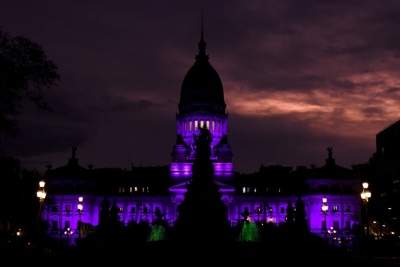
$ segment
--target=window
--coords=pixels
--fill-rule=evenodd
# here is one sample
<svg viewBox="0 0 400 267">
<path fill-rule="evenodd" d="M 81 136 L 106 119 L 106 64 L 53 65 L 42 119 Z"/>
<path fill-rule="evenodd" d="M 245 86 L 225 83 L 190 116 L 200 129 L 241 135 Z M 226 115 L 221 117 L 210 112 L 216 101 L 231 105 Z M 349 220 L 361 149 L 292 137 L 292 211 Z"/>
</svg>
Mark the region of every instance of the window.
<svg viewBox="0 0 400 267">
<path fill-rule="evenodd" d="M 348 194 L 346 193 L 351 193 L 349 194 L 353 193 L 353 187 L 350 185 L 343 185 L 342 189 L 343 187 L 343 193 Z"/>
<path fill-rule="evenodd" d="M 330 188 L 330 192 L 335 193 L 340 193 L 341 191 L 341 186 L 339 185 L 331 185 Z"/>
<path fill-rule="evenodd" d="M 207 119 L 206 124 L 207 129 L 210 129 L 210 120 L 209 122 Z"/>
<path fill-rule="evenodd" d="M 65 184 L 64 187 L 64 192 L 69 192 L 74 190 L 74 185 L 72 184 Z"/>
<path fill-rule="evenodd" d="M 345 211 L 348 212 L 352 211 L 351 210 L 349 205 L 346 205 L 345 207 Z"/>
<path fill-rule="evenodd" d="M 346 227 L 345 225 L 346 230 L 350 230 L 351 228 L 351 222 L 350 221 L 346 221 L 345 223 Z"/>
<path fill-rule="evenodd" d="M 215 121 L 212 121 L 212 131 L 215 131 Z"/>
<path fill-rule="evenodd" d="M 326 222 L 324 219 L 322 222 L 321 220 L 321 225 L 323 230 L 326 230 Z"/>
<path fill-rule="evenodd" d="M 242 193 L 246 193 L 246 187 L 242 187 Z"/>
<path fill-rule="evenodd" d="M 134 191 L 137 192 L 138 191 L 138 187 L 134 187 Z"/>
<path fill-rule="evenodd" d="M 121 213 L 124 211 L 123 207 L 118 207 L 118 212 Z"/>
<path fill-rule="evenodd" d="M 204 121 L 202 119 L 200 122 L 200 128 L 203 128 L 204 124 Z"/>
<path fill-rule="evenodd" d="M 280 213 L 285 213 L 285 207 L 281 207 L 280 209 Z"/>
<path fill-rule="evenodd" d="M 67 220 L 65 222 L 65 227 L 64 228 L 66 229 L 72 227 L 70 226 L 70 222 L 71 221 Z"/>
<path fill-rule="evenodd" d="M 183 132 L 186 132 L 187 131 L 187 127 L 186 129 L 187 126 L 187 123 L 185 122 L 184 121 L 183 128 Z"/>
<path fill-rule="evenodd" d="M 333 207 L 333 212 L 338 212 L 338 207 L 339 206 L 335 205 Z"/>
<path fill-rule="evenodd" d="M 145 192 L 145 187 L 142 187 L 142 192 Z"/>
<path fill-rule="evenodd" d="M 119 187 L 119 193 L 124 193 L 125 192 L 125 188 L 123 187 Z"/>
<path fill-rule="evenodd" d="M 136 208 L 135 207 L 131 207 L 131 211 L 129 212 L 134 213 L 136 212 Z"/>
<path fill-rule="evenodd" d="M 190 121 L 189 124 L 189 131 L 192 131 L 192 121 Z"/>
<path fill-rule="evenodd" d="M 147 193 L 149 193 L 149 187 L 146 187 Z"/>
<path fill-rule="evenodd" d="M 194 122 L 194 130 L 197 131 L 198 129 L 198 122 L 196 119 Z"/>
<path fill-rule="evenodd" d="M 59 210 L 58 206 L 56 204 L 54 207 L 53 205 L 51 211 L 54 212 L 58 212 Z"/>
<path fill-rule="evenodd" d="M 339 229 L 339 222 L 338 221 L 334 221 L 333 224 L 333 228 L 335 229 Z"/>
<path fill-rule="evenodd" d="M 247 187 L 246 190 L 247 193 L 251 192 L 250 191 L 250 187 Z"/>
<path fill-rule="evenodd" d="M 257 191 L 256 186 L 254 189 L 254 193 L 258 192 Z"/>
<path fill-rule="evenodd" d="M 70 212 L 71 210 L 70 209 L 70 205 L 66 205 L 66 212 Z"/>
<path fill-rule="evenodd" d="M 52 225 L 51 229 L 53 230 L 57 230 L 58 228 L 58 222 L 56 221 L 52 221 Z"/>
<path fill-rule="evenodd" d="M 329 187 L 327 186 L 329 185 L 322 184 L 324 185 L 319 185 L 318 188 L 318 192 L 323 193 L 328 192 Z"/>
<path fill-rule="evenodd" d="M 131 186 L 129 189 L 130 194 L 131 193 L 133 192 L 133 188 Z"/>
<path fill-rule="evenodd" d="M 220 132 L 221 128 L 220 122 L 218 122 L 217 125 L 217 131 Z"/>
</svg>

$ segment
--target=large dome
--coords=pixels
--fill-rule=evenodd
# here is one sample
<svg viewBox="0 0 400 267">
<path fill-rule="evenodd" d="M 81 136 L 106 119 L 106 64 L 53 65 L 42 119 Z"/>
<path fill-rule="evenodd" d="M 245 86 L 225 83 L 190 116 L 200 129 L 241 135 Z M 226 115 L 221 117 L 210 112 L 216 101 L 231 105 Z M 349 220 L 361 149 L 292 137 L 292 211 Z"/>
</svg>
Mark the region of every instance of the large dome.
<svg viewBox="0 0 400 267">
<path fill-rule="evenodd" d="M 217 72 L 211 65 L 205 52 L 206 43 L 204 41 L 202 32 L 200 42 L 198 43 L 199 49 L 199 53 L 196 57 L 196 61 L 187 73 L 182 83 L 179 107 L 179 111 L 181 114 L 186 113 L 190 113 L 198 111 L 206 111 L 223 114 L 225 111 L 226 105 L 224 101 L 224 94 L 221 80 Z"/>
</svg>

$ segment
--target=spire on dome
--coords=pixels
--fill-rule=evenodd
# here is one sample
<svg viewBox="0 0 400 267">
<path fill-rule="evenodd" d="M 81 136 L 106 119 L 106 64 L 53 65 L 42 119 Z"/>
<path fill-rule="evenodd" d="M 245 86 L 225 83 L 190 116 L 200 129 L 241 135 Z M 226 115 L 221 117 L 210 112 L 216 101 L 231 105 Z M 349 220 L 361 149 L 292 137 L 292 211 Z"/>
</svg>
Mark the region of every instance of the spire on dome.
<svg viewBox="0 0 400 267">
<path fill-rule="evenodd" d="M 208 60 L 209 58 L 205 51 L 206 47 L 206 44 L 204 40 L 203 33 L 203 14 L 202 12 L 201 29 L 201 38 L 199 43 L 198 44 L 199 49 L 199 53 L 200 54 L 196 55 L 196 60 L 203 59 Z"/>
</svg>

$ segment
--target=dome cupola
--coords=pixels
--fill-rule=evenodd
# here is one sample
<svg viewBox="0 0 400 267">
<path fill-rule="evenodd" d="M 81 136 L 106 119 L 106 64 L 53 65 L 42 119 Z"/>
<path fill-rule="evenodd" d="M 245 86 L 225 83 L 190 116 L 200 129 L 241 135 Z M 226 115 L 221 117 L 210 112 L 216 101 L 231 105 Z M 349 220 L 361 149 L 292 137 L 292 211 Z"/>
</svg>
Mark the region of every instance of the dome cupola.
<svg viewBox="0 0 400 267">
<path fill-rule="evenodd" d="M 184 114 L 196 112 L 208 112 L 220 114 L 224 114 L 226 106 L 224 99 L 224 94 L 221 80 L 217 72 L 211 65 L 209 61 L 209 56 L 205 53 L 206 44 L 203 37 L 203 30 L 202 28 L 200 42 L 198 43 L 199 51 L 195 58 L 196 60 L 193 66 L 190 68 L 185 77 L 182 84 L 180 98 L 180 102 L 178 106 L 180 114 Z"/>
</svg>

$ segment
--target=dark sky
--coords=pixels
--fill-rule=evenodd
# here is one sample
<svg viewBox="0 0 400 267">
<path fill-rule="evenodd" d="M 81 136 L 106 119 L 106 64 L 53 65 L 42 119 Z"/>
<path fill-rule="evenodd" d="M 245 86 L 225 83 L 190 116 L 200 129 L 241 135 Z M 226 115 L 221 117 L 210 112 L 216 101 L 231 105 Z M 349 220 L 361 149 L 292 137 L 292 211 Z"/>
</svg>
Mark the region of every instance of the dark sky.
<svg viewBox="0 0 400 267">
<path fill-rule="evenodd" d="M 20 158 L 23 167 L 44 171 L 46 163 L 58 167 L 67 163 L 71 155 L 71 146 L 78 146 L 76 154 L 81 165 L 93 164 L 97 167 L 120 167 L 169 165 L 176 138 L 176 116 L 182 81 L 194 61 L 198 50 L 203 12 L 204 35 L 211 64 L 219 74 L 223 84 L 229 119 L 228 140 L 233 150 L 235 170 L 246 173 L 257 171 L 260 165 L 277 164 L 285 166 L 323 166 L 328 155 L 327 147 L 331 147 L 337 164 L 350 168 L 352 164 L 366 163 L 375 151 L 375 136 L 382 129 L 400 118 L 400 0 L 335 0 L 313 1 L 309 0 L 215 1 L 180 1 L 150 0 L 143 1 L 101 0 L 36 1 L 0 0 L 0 28 L 14 36 L 21 35 L 41 45 L 48 57 L 56 63 L 61 77 L 59 85 L 43 92 L 54 112 L 38 113 L 28 104 L 19 120 L 20 132 L 15 139 L 1 139 L 2 155 Z"/>
</svg>

